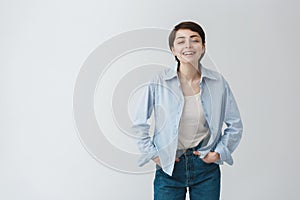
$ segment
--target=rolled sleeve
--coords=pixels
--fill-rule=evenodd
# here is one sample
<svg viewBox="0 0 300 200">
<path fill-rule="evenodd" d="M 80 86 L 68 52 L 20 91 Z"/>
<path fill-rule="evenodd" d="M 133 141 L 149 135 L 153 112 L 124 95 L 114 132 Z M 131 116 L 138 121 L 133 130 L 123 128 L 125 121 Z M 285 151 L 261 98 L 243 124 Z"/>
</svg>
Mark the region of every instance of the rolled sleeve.
<svg viewBox="0 0 300 200">
<path fill-rule="evenodd" d="M 220 160 L 215 163 L 222 164 L 224 162 L 229 163 L 227 164 L 232 165 L 233 163 L 232 153 L 237 147 L 241 139 L 243 130 L 243 126 L 238 107 L 231 90 L 227 82 L 225 80 L 225 96 L 224 101 L 225 99 L 224 114 L 224 122 L 227 126 L 224 130 L 224 131 L 219 140 L 214 151 L 219 153 L 220 155 Z"/>
</svg>

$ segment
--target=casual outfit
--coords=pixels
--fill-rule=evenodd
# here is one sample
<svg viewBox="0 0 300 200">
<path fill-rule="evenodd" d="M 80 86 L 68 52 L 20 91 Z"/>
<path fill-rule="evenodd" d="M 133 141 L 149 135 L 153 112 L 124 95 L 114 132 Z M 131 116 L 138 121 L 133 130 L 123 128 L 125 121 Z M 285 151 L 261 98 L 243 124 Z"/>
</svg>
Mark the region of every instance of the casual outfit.
<svg viewBox="0 0 300 200">
<path fill-rule="evenodd" d="M 231 165 L 233 164 L 232 153 L 236 148 L 241 138 L 243 128 L 238 108 L 236 102 L 228 84 L 224 78 L 220 73 L 210 70 L 200 65 L 199 70 L 201 71 L 200 88 L 200 93 L 192 96 L 183 96 L 176 68 L 164 70 L 159 74 L 143 88 L 143 92 L 136 103 L 136 107 L 131 116 L 133 125 L 132 128 L 138 138 L 138 146 L 142 154 L 139 160 L 139 167 L 147 163 L 153 158 L 159 156 L 161 165 L 161 168 L 157 166 L 154 182 L 154 196 L 156 200 L 169 199 L 184 199 L 186 188 L 188 186 L 191 199 L 218 199 L 220 191 L 220 172 L 219 165 L 225 162 Z M 214 163 L 207 164 L 202 160 L 211 150 L 220 153 L 220 159 Z M 154 121 L 155 123 L 153 139 L 149 135 L 149 131 L 150 125 L 146 122 L 150 117 L 154 109 Z M 193 150 L 199 151 L 200 156 L 194 156 Z M 179 157 L 180 161 L 175 163 L 175 157 Z M 222 127 L 225 122 L 226 128 L 222 131 Z"/>
</svg>

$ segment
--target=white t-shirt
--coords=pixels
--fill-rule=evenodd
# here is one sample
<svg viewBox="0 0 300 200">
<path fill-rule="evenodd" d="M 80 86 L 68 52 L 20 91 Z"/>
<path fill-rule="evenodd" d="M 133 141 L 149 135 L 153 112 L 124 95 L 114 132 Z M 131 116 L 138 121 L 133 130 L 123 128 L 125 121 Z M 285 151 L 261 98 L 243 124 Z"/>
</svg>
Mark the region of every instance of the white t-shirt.
<svg viewBox="0 0 300 200">
<path fill-rule="evenodd" d="M 209 133 L 209 129 L 205 126 L 206 120 L 204 114 L 203 108 L 200 99 L 200 93 L 198 93 L 198 94 L 190 96 L 184 96 L 184 106 L 179 125 L 178 138 L 178 149 L 185 149 L 197 146 L 201 140 L 202 141 Z"/>
</svg>

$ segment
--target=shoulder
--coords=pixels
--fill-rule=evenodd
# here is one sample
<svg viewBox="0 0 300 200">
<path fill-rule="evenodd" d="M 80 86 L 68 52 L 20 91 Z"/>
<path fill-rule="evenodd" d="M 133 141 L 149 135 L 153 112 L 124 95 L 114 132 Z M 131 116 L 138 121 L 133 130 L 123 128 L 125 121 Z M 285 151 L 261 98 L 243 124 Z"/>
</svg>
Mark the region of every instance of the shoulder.
<svg viewBox="0 0 300 200">
<path fill-rule="evenodd" d="M 218 81 L 222 82 L 226 80 L 225 79 L 223 75 L 219 72 L 208 68 L 203 66 L 202 65 L 201 70 L 202 76 L 208 79 L 213 80 L 218 82 Z"/>
</svg>

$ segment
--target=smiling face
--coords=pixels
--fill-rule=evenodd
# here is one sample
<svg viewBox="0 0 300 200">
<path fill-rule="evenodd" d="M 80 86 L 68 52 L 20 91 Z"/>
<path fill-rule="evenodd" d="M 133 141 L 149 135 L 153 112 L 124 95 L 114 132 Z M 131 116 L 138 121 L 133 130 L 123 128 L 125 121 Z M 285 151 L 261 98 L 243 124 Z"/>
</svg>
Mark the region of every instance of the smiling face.
<svg viewBox="0 0 300 200">
<path fill-rule="evenodd" d="M 171 49 L 174 56 L 176 56 L 179 60 L 181 64 L 191 64 L 195 67 L 198 67 L 198 63 L 202 55 L 205 51 L 205 45 L 202 41 L 201 37 L 198 33 L 188 29 L 180 29 L 176 32 L 176 36 L 174 41 L 173 46 Z"/>
</svg>

